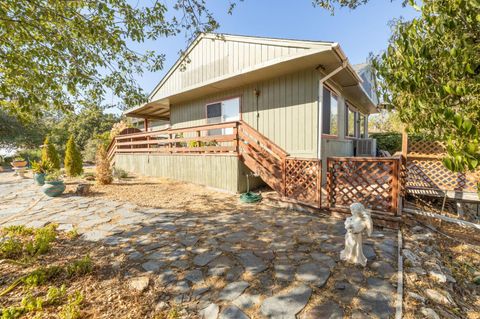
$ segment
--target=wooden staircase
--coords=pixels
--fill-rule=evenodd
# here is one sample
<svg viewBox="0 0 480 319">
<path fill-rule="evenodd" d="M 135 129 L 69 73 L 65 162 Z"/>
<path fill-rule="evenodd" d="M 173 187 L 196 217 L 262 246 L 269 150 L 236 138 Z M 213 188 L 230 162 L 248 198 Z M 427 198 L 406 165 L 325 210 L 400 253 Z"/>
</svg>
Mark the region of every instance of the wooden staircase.
<svg viewBox="0 0 480 319">
<path fill-rule="evenodd" d="M 238 145 L 239 157 L 250 170 L 262 178 L 262 180 L 274 190 L 285 196 L 285 164 L 288 153 L 243 121 L 239 121 L 238 128 Z"/>
</svg>

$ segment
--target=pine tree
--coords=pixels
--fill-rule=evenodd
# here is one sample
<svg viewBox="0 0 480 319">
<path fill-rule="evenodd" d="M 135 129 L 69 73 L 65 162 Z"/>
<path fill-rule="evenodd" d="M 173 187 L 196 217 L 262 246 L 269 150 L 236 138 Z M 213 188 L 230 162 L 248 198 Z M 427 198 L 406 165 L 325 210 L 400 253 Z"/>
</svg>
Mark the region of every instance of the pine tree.
<svg viewBox="0 0 480 319">
<path fill-rule="evenodd" d="M 71 135 L 66 145 L 66 150 L 64 164 L 65 169 L 67 176 L 71 176 L 71 177 L 80 175 L 83 171 L 82 158 L 81 154 L 74 140 L 73 134 Z"/>
<path fill-rule="evenodd" d="M 109 184 L 111 183 L 113 179 L 112 175 L 112 171 L 110 167 L 110 163 L 107 157 L 107 153 L 105 147 L 102 145 L 100 145 L 97 151 L 96 158 L 96 179 L 97 183 L 102 184 Z"/>
<path fill-rule="evenodd" d="M 42 162 L 46 163 L 50 163 L 53 169 L 60 169 L 60 162 L 57 151 L 56 150 L 54 145 L 50 143 L 49 138 L 47 137 L 44 142 L 44 144 L 42 150 Z"/>
</svg>

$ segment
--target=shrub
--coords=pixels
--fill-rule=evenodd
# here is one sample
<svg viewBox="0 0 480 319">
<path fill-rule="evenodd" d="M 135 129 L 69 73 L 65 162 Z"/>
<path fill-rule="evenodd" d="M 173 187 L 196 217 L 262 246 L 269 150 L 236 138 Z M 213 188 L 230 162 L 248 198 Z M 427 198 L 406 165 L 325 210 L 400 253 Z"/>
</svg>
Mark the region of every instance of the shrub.
<svg viewBox="0 0 480 319">
<path fill-rule="evenodd" d="M 110 167 L 110 163 L 107 157 L 107 153 L 105 148 L 102 144 L 99 148 L 96 155 L 96 181 L 100 184 L 110 184 L 112 181 L 112 171 Z"/>
<path fill-rule="evenodd" d="M 51 163 L 52 167 L 55 169 L 60 169 L 60 162 L 57 151 L 56 152 L 55 146 L 51 143 L 50 142 L 48 137 L 44 140 L 44 144 L 42 150 L 42 155 L 41 159 L 43 162 L 47 162 Z"/>
<path fill-rule="evenodd" d="M 83 170 L 82 156 L 76 144 L 75 143 L 73 135 L 71 135 L 66 145 L 66 150 L 64 164 L 65 169 L 67 176 L 73 177 L 82 174 Z"/>
<path fill-rule="evenodd" d="M 48 172 L 45 178 L 46 181 L 57 181 L 62 180 L 62 176 L 61 171 L 57 169 L 58 170 L 53 170 Z"/>
<path fill-rule="evenodd" d="M 113 176 L 118 179 L 128 178 L 128 173 L 124 170 L 120 168 L 114 168 L 113 172 Z"/>
<path fill-rule="evenodd" d="M 36 161 L 40 161 L 42 156 L 42 153 L 40 149 L 27 149 L 25 150 L 21 150 L 16 152 L 16 156 L 23 158 L 26 160 L 28 160 L 30 162 Z"/>
<path fill-rule="evenodd" d="M 386 133 L 371 133 L 369 137 L 374 138 L 377 140 L 377 148 L 381 150 L 385 150 L 388 151 L 392 156 L 396 151 L 401 151 L 402 143 L 402 134 L 395 132 L 390 132 Z"/>
<path fill-rule="evenodd" d="M 50 162 L 37 161 L 33 161 L 35 162 L 32 162 L 32 169 L 34 173 L 41 174 L 46 174 L 47 172 L 52 170 L 52 166 Z"/>
</svg>

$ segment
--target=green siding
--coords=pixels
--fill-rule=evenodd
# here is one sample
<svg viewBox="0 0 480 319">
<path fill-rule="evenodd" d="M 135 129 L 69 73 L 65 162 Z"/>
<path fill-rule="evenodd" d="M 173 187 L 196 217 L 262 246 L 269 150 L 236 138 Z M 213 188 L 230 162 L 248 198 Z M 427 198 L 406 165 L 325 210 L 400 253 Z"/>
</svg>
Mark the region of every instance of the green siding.
<svg viewBox="0 0 480 319">
<path fill-rule="evenodd" d="M 314 70 L 306 70 L 239 88 L 224 91 L 220 93 L 192 101 L 171 106 L 171 123 L 173 127 L 186 127 L 206 124 L 205 105 L 210 102 L 233 96 L 241 96 L 241 105 L 242 119 L 288 152 L 293 156 L 304 157 L 316 157 L 317 151 L 317 120 L 318 73 Z M 261 90 L 258 99 L 258 118 L 256 110 L 256 98 L 254 94 L 254 89 Z"/>
<path fill-rule="evenodd" d="M 125 170 L 147 176 L 155 176 L 168 178 L 205 185 L 215 188 L 222 189 L 232 192 L 238 192 L 244 190 L 239 187 L 239 177 L 244 178 L 239 173 L 239 162 L 238 157 L 217 155 L 213 156 L 208 155 L 158 155 L 136 154 L 116 154 L 115 166 Z"/>
</svg>

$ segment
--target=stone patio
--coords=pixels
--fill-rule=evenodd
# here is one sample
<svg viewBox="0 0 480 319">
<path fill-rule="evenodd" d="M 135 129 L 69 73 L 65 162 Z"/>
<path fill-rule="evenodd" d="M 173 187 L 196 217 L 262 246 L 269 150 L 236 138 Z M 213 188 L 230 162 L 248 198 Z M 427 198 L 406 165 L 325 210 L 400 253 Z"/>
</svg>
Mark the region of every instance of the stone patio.
<svg viewBox="0 0 480 319">
<path fill-rule="evenodd" d="M 133 290 L 142 291 L 149 289 L 158 289 L 158 303 L 151 308 L 161 308 L 176 303 L 205 318 L 297 318 L 388 318 L 394 316 L 397 251 L 395 231 L 377 229 L 365 243 L 365 252 L 369 260 L 367 268 L 363 269 L 339 261 L 339 253 L 345 243 L 343 221 L 320 214 L 316 215 L 261 206 L 240 206 L 235 212 L 200 213 L 166 210 L 159 208 L 144 208 L 128 203 L 107 200 L 97 197 L 64 196 L 57 198 L 45 197 L 31 179 L 12 179 L 11 173 L 0 173 L 0 221 L 3 225 L 23 225 L 38 227 L 54 222 L 63 230 L 77 229 L 83 239 L 117 249 L 126 256 L 130 268 L 125 274 L 126 280 Z"/>
</svg>

